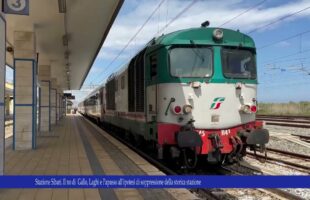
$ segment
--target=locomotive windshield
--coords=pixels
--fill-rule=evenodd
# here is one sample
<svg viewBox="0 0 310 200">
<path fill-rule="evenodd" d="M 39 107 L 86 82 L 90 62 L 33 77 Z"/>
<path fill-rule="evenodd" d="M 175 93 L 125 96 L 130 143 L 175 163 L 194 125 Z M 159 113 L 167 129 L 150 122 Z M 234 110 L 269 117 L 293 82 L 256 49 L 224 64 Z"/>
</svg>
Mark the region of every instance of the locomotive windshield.
<svg viewBox="0 0 310 200">
<path fill-rule="evenodd" d="M 228 78 L 234 78 L 251 79 L 255 79 L 256 77 L 256 67 L 254 54 L 250 50 L 240 49 L 235 49 L 223 48 L 222 51 L 222 63 L 224 76 Z"/>
<path fill-rule="evenodd" d="M 175 47 L 177 48 L 172 48 L 169 53 L 170 57 L 170 72 L 172 76 L 177 77 L 210 77 L 212 74 L 212 51 L 210 48 L 206 47 Z"/>
</svg>

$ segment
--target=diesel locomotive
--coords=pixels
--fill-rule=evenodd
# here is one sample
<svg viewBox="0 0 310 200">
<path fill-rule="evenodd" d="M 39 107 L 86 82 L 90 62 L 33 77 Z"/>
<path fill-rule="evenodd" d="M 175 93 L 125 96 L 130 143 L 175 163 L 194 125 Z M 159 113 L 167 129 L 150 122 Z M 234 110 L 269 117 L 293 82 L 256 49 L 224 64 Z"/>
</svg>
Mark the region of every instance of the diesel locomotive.
<svg viewBox="0 0 310 200">
<path fill-rule="evenodd" d="M 246 148 L 263 151 L 269 140 L 269 131 L 263 128 L 263 122 L 256 120 L 257 104 L 257 84 L 256 49 L 252 38 L 238 31 L 228 29 L 200 27 L 177 31 L 153 39 L 119 71 L 111 75 L 105 83 L 90 94 L 84 101 L 79 104 L 79 110 L 82 114 L 90 117 L 103 124 L 117 127 L 133 135 L 136 141 L 142 141 L 146 144 L 154 144 L 159 160 L 167 157 L 182 160 L 187 167 L 195 167 L 198 160 L 203 162 L 224 164 L 240 160 L 246 153 Z"/>
</svg>

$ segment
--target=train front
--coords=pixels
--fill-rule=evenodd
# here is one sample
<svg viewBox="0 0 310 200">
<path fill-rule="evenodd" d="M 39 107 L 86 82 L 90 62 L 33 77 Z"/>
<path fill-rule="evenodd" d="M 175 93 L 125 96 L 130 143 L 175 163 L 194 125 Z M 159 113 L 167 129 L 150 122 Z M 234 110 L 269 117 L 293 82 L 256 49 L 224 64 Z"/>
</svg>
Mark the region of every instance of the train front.
<svg viewBox="0 0 310 200">
<path fill-rule="evenodd" d="M 265 145 L 269 140 L 269 132 L 263 128 L 263 122 L 256 121 L 257 103 L 257 77 L 255 44 L 250 37 L 239 32 L 226 29 L 206 28 L 198 28 L 181 31 L 168 35 L 161 40 L 165 47 L 167 65 L 158 76 L 157 95 L 158 112 L 157 119 L 158 123 L 157 127 L 158 141 L 160 147 L 169 147 L 170 156 L 183 159 L 188 167 L 196 165 L 198 157 L 212 163 L 229 163 L 237 161 L 245 155 L 247 146 L 252 150 L 265 151 Z"/>
</svg>

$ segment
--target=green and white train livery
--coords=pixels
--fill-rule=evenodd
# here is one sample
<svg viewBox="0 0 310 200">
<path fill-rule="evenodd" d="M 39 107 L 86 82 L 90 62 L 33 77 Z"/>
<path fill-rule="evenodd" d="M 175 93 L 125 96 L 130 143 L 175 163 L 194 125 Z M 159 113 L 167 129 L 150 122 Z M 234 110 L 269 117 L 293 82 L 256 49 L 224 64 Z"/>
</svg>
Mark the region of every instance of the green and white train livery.
<svg viewBox="0 0 310 200">
<path fill-rule="evenodd" d="M 201 27 L 177 31 L 151 40 L 145 48 L 141 51 L 120 71 L 111 75 L 105 84 L 97 89 L 83 102 L 79 106 L 80 111 L 84 114 L 94 118 L 100 123 L 116 126 L 133 135 L 137 140 L 155 144 L 159 158 L 171 157 L 176 159 L 181 158 L 188 167 L 193 167 L 199 159 L 205 159 L 205 162 L 222 163 L 236 161 L 246 154 L 246 147 L 263 150 L 269 139 L 269 132 L 263 128 L 263 122 L 256 121 L 257 101 L 256 96 L 257 86 L 256 51 L 254 41 L 248 36 L 237 31 L 225 29 Z"/>
</svg>

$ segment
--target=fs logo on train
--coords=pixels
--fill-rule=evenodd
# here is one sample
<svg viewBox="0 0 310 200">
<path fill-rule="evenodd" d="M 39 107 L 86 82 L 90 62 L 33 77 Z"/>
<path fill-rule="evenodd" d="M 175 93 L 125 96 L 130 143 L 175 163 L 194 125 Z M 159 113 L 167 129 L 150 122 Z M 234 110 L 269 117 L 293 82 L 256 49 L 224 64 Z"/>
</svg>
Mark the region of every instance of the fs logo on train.
<svg viewBox="0 0 310 200">
<path fill-rule="evenodd" d="M 212 103 L 210 109 L 216 110 L 220 108 L 221 104 L 225 101 L 225 97 L 218 97 L 214 98 L 214 99 Z"/>
</svg>

